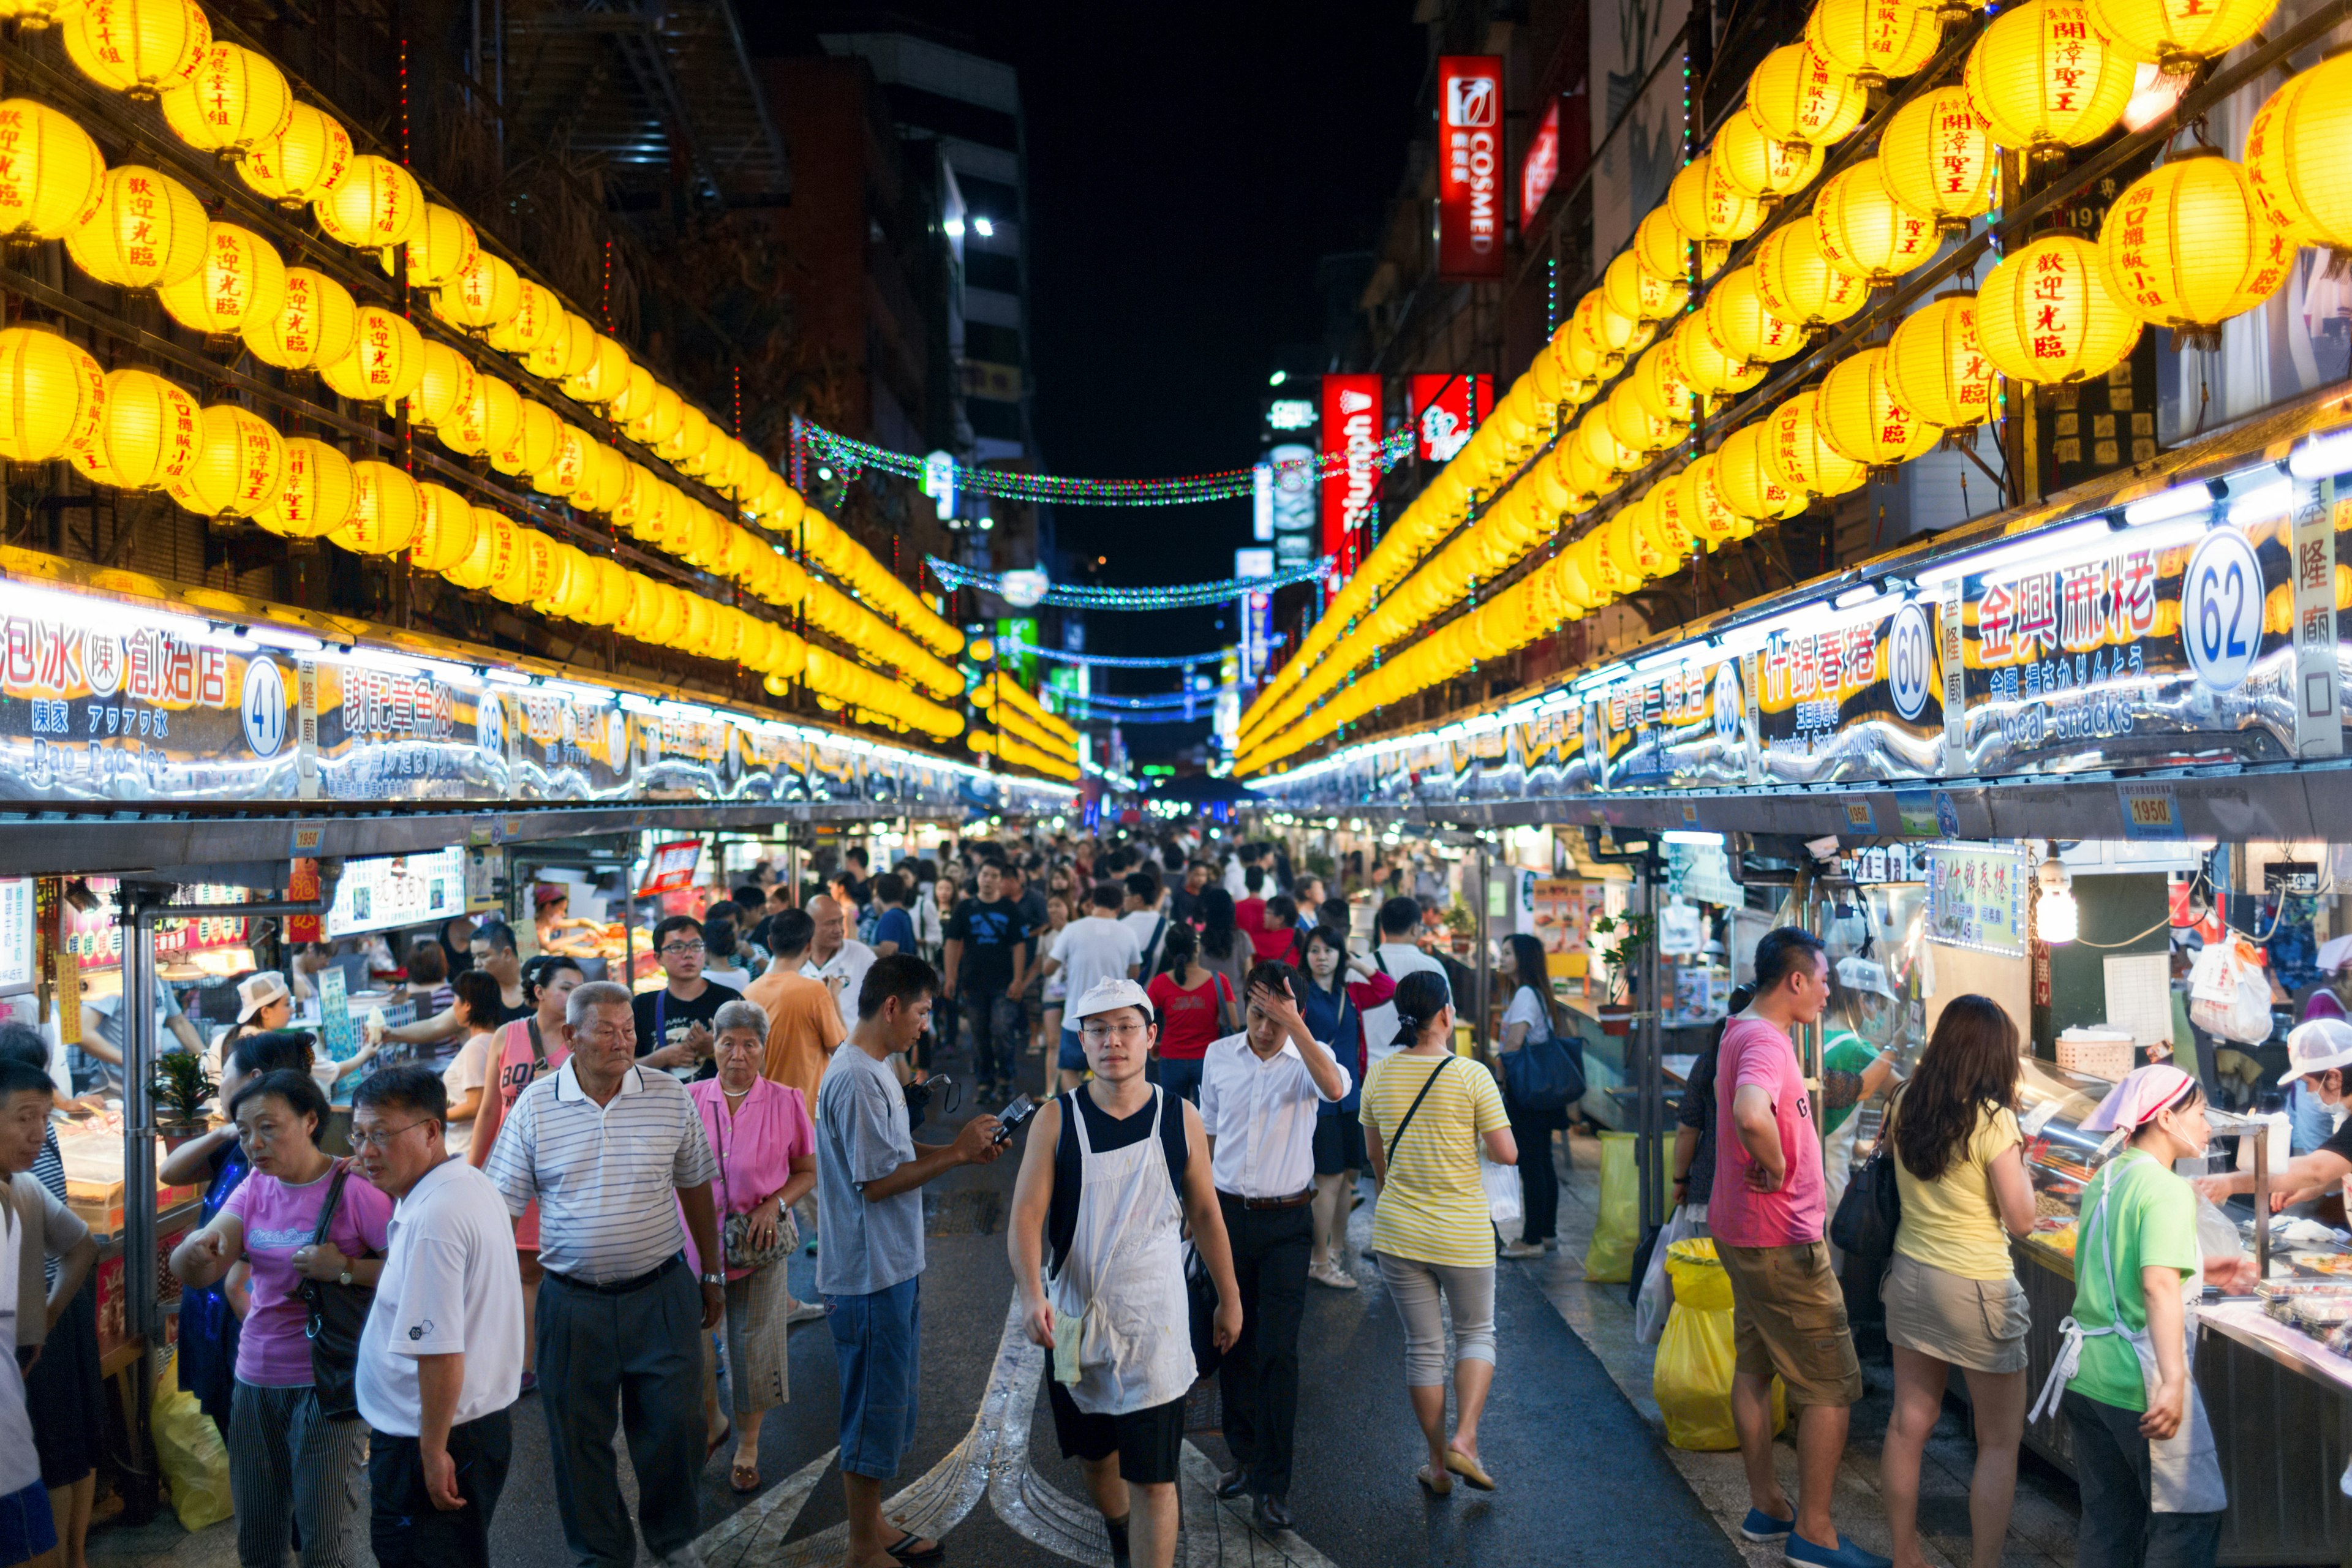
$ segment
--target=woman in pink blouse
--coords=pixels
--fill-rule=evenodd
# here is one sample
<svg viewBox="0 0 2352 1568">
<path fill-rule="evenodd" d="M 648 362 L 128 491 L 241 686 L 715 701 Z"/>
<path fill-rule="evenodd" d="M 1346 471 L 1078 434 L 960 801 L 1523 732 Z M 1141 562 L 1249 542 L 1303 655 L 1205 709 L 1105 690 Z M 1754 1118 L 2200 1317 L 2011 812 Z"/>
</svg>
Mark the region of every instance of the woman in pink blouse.
<svg viewBox="0 0 2352 1568">
<path fill-rule="evenodd" d="M 769 1026 L 765 1012 L 757 1004 L 739 1000 L 724 1005 L 713 1017 L 718 1076 L 688 1085 L 720 1172 L 713 1188 L 728 1254 L 725 1330 L 735 1449 L 729 1478 L 733 1491 L 747 1494 L 760 1488 L 758 1451 L 762 1414 L 789 1398 L 786 1333 L 793 1320 L 823 1313 L 794 1307 L 783 1267 L 798 1242 L 790 1205 L 814 1188 L 816 1174 L 814 1126 L 801 1090 L 769 1080 L 762 1075 Z M 710 1336 L 704 1335 L 707 1420 L 723 1442 L 727 1429 L 719 1424 Z M 736 1267 L 730 1259 L 747 1256 L 766 1259 L 752 1268 Z"/>
</svg>

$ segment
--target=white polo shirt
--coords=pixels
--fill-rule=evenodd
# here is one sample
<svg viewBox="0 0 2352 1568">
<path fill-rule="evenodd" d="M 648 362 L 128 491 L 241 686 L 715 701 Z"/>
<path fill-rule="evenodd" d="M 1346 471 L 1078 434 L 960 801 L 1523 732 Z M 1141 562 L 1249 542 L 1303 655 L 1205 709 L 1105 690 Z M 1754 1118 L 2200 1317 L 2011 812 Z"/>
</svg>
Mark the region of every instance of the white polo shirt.
<svg viewBox="0 0 2352 1568">
<path fill-rule="evenodd" d="M 1314 1185 L 1313 1138 L 1318 1105 L 1325 1100 L 1296 1045 L 1287 1039 L 1274 1057 L 1263 1060 L 1252 1050 L 1245 1034 L 1234 1034 L 1211 1043 L 1204 1056 L 1199 1107 L 1206 1134 L 1213 1140 L 1213 1171 L 1215 1188 L 1247 1198 L 1292 1197 Z M 1339 1093 L 1328 1097 L 1333 1103 L 1345 1098 L 1350 1080 L 1347 1065 L 1335 1062 L 1340 1078 Z"/>
<path fill-rule="evenodd" d="M 392 1436 L 416 1436 L 422 1425 L 417 1357 L 462 1352 L 464 1370 L 452 1425 L 462 1425 L 507 1408 L 519 1397 L 524 1345 L 522 1298 L 510 1220 L 498 1189 L 484 1173 L 454 1156 L 424 1175 L 396 1204 L 387 1227 L 388 1251 L 358 1352 L 354 1390 L 360 1415 L 373 1430 Z"/>
<path fill-rule="evenodd" d="M 501 1127 L 485 1172 L 516 1217 L 536 1198 L 540 1203 L 541 1264 L 548 1270 L 594 1284 L 617 1283 L 650 1272 L 685 1247 L 677 1190 L 710 1184 L 718 1170 L 699 1118 L 684 1086 L 667 1072 L 628 1068 L 610 1102 L 600 1107 L 580 1087 L 573 1059 L 527 1088 Z"/>
<path fill-rule="evenodd" d="M 810 958 L 804 960 L 798 972 L 805 977 L 823 981 L 838 974 L 844 978 L 836 1000 L 845 1030 L 854 1030 L 857 1022 L 858 999 L 866 973 L 878 957 L 870 946 L 854 938 L 846 938 L 832 958 L 820 967 Z"/>
</svg>

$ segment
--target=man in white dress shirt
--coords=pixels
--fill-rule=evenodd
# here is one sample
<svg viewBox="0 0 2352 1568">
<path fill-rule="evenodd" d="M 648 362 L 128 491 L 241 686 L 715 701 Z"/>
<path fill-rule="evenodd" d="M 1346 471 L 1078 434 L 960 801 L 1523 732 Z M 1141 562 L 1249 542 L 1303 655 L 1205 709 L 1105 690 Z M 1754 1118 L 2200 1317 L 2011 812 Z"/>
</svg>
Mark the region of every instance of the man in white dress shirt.
<svg viewBox="0 0 2352 1568">
<path fill-rule="evenodd" d="M 803 975 L 832 984 L 836 978 L 841 982 L 834 987 L 845 1033 L 856 1029 L 856 1011 L 865 976 L 877 958 L 874 949 L 851 934 L 849 909 L 831 895 L 820 894 L 811 900 L 807 908 L 815 928 L 810 951 L 799 968 Z"/>
<path fill-rule="evenodd" d="M 1285 963 L 1257 963 L 1246 975 L 1245 1032 L 1212 1042 L 1204 1058 L 1200 1108 L 1243 1306 L 1243 1333 L 1221 1365 L 1224 1435 L 1234 1463 L 1217 1487 L 1222 1498 L 1253 1493 L 1256 1521 L 1269 1529 L 1288 1529 L 1292 1520 L 1285 1500 L 1291 1475 L 1298 1378 L 1297 1342 L 1312 1244 L 1313 1136 L 1319 1102 L 1338 1102 L 1349 1093 L 1350 1076 L 1325 1043 L 1314 1040 L 1298 1010 L 1297 972 Z"/>
</svg>

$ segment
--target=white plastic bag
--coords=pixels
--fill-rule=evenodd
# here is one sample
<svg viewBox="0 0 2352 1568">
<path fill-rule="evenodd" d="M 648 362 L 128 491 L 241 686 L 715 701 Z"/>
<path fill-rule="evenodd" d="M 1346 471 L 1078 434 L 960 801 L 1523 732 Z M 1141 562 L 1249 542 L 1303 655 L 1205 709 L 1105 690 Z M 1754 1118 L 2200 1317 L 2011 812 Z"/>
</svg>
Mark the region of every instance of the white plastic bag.
<svg viewBox="0 0 2352 1568">
<path fill-rule="evenodd" d="M 1482 1148 L 1479 1154 L 1481 1181 L 1486 1196 L 1491 1220 L 1499 1227 L 1521 1223 L 1524 1212 L 1521 1181 L 1517 1166 L 1499 1164 L 1487 1156 Z"/>
<path fill-rule="evenodd" d="M 2190 1021 L 2210 1035 L 2242 1044 L 2259 1044 L 2268 1039 L 2273 1030 L 2270 981 L 2258 954 L 2250 954 L 2245 945 L 2231 935 L 2206 945 L 2191 967 Z"/>
<path fill-rule="evenodd" d="M 1665 1268 L 1670 1247 L 1676 1242 L 1707 1236 L 1705 1221 L 1693 1215 L 1691 1205 L 1678 1205 L 1666 1223 L 1650 1254 L 1649 1264 L 1634 1309 L 1634 1327 L 1638 1342 L 1657 1344 L 1662 1339 L 1674 1301 L 1672 1279 Z"/>
</svg>

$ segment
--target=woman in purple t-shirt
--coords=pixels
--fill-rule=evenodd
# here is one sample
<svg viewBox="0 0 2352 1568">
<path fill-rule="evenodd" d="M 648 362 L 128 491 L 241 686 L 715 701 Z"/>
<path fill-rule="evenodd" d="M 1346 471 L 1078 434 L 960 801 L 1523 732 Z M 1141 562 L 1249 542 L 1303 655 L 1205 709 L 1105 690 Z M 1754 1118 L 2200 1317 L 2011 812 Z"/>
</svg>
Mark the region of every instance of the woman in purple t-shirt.
<svg viewBox="0 0 2352 1568">
<path fill-rule="evenodd" d="M 373 1289 L 381 1271 L 392 1202 L 354 1172 L 345 1178 L 323 1243 L 312 1241 L 341 1163 L 319 1150 L 316 1139 L 330 1112 L 324 1095 L 309 1074 L 278 1069 L 247 1084 L 229 1106 L 253 1171 L 211 1222 L 184 1239 L 171 1256 L 173 1272 L 188 1284 L 209 1287 L 242 1259 L 250 1268 L 250 1304 L 239 1340 L 228 1446 L 242 1568 L 280 1568 L 289 1547 L 289 1526 L 299 1522 L 302 1568 L 342 1568 L 341 1542 L 369 1435 L 363 1421 L 326 1415 L 316 1398 L 301 1284 L 304 1279 Z"/>
</svg>

